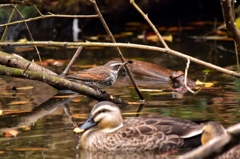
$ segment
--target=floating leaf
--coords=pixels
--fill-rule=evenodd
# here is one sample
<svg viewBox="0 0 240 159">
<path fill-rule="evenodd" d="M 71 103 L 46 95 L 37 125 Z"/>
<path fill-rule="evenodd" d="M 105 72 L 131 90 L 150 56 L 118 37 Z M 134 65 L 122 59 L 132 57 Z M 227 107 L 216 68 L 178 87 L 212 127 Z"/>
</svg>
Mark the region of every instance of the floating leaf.
<svg viewBox="0 0 240 159">
<path fill-rule="evenodd" d="M 20 110 L 5 110 L 3 113 L 3 115 L 14 114 L 23 113 L 30 112 L 32 111 Z"/>
<path fill-rule="evenodd" d="M 121 32 L 120 34 L 124 36 L 132 36 L 133 34 L 133 32 Z"/>
<path fill-rule="evenodd" d="M 18 87 L 17 90 L 27 90 L 35 88 L 32 86 L 26 86 L 24 87 Z"/>
<path fill-rule="evenodd" d="M 20 127 L 24 130 L 30 130 L 32 128 L 29 126 L 22 126 Z"/>
<path fill-rule="evenodd" d="M 27 147 L 23 148 L 19 148 L 14 150 L 21 151 L 39 151 L 50 150 L 48 148 L 36 147 Z"/>
<path fill-rule="evenodd" d="M 81 118 L 85 119 L 90 115 L 88 114 L 72 114 L 71 116 L 75 118 Z"/>
<path fill-rule="evenodd" d="M 29 101 L 19 101 L 15 102 L 11 102 L 6 105 L 21 105 L 26 104 L 31 102 Z"/>
<path fill-rule="evenodd" d="M 3 115 L 3 110 L 0 110 L 0 115 Z"/>
<path fill-rule="evenodd" d="M 18 42 L 25 42 L 29 41 L 25 38 L 21 38 L 23 39 L 19 39 Z"/>
<path fill-rule="evenodd" d="M 82 100 L 75 98 L 77 99 L 74 99 L 71 101 L 77 103 L 81 101 Z"/>
<path fill-rule="evenodd" d="M 156 89 L 140 89 L 140 91 L 145 92 L 162 92 L 162 90 Z"/>
<path fill-rule="evenodd" d="M 196 85 L 203 85 L 204 84 L 204 87 L 208 87 L 206 88 L 211 87 L 215 84 L 211 82 L 206 82 L 204 83 L 200 81 L 198 79 L 196 82 Z"/>
<path fill-rule="evenodd" d="M 5 131 L 5 137 L 12 137 L 12 136 L 16 137 L 19 132 L 17 130 L 13 129 L 9 129 Z"/>
</svg>

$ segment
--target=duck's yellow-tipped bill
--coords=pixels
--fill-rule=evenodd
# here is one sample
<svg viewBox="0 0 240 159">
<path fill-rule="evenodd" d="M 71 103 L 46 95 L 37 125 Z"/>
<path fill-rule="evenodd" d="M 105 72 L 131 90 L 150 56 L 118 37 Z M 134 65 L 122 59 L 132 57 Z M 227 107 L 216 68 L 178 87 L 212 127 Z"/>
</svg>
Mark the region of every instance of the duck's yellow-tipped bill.
<svg viewBox="0 0 240 159">
<path fill-rule="evenodd" d="M 77 127 L 75 129 L 74 127 L 74 131 L 73 129 L 74 133 L 80 133 L 84 132 L 84 129 L 79 129 L 81 128 Z"/>
</svg>

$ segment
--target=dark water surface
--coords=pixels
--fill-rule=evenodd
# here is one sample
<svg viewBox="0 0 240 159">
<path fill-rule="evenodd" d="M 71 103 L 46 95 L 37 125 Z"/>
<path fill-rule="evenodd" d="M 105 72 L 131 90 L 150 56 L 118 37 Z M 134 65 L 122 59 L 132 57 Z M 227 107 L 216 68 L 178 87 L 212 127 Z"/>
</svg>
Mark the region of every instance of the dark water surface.
<svg viewBox="0 0 240 159">
<path fill-rule="evenodd" d="M 127 153 L 91 153 L 78 149 L 78 143 L 79 135 L 73 133 L 73 120 L 79 123 L 84 121 L 87 117 L 92 107 L 97 101 L 81 95 L 73 96 L 69 98 L 59 96 L 53 97 L 58 92 L 51 87 L 40 82 L 7 77 L 2 77 L 0 83 L 1 87 L 0 110 L 3 110 L 3 115 L 0 116 L 0 158 L 72 158 L 159 158 L 171 158 L 178 154 L 184 152 L 159 153 L 155 152 Z M 207 81 L 215 84 L 211 87 L 205 88 L 199 93 L 195 95 L 188 93 L 184 94 L 182 98 L 173 98 L 173 93 L 169 88 L 169 84 L 152 84 L 150 80 L 145 81 L 147 86 L 141 89 L 146 102 L 140 113 L 159 114 L 187 119 L 199 122 L 205 122 L 211 120 L 218 121 L 225 126 L 228 126 L 239 122 L 240 112 L 240 97 L 239 93 L 240 89 L 239 80 L 234 78 L 211 70 L 207 77 Z M 232 53 L 233 47 L 233 42 L 216 42 L 210 41 L 196 42 L 192 39 L 175 37 L 173 43 L 168 43 L 169 47 L 176 50 L 215 64 L 224 67 L 230 66 L 235 64 L 235 54 Z M 174 70 L 184 70 L 186 65 L 186 60 L 159 52 L 123 48 L 122 51 L 126 58 L 142 60 L 161 65 Z M 139 99 L 134 89 L 127 82 L 121 72 L 118 80 L 114 86 L 105 90 L 109 93 L 122 98 L 130 104 L 122 108 L 124 117 L 128 117 L 135 116 L 139 106 Z M 98 64 L 99 65 L 118 57 L 114 49 L 110 48 L 84 48 L 73 70 L 83 69 L 79 66 Z M 40 49 L 43 60 L 54 58 L 58 60 L 69 60 L 76 50 L 56 49 Z M 191 62 L 189 72 L 190 79 L 203 81 L 204 75 L 203 71 L 209 69 Z M 30 60 L 33 58 L 37 60 L 37 55 L 27 52 L 19 54 Z M 60 74 L 64 67 L 52 66 L 46 66 L 50 69 Z M 20 91 L 15 94 L 10 90 L 14 85 Z M 8 133 L 18 131 L 17 137 L 13 137 Z M 229 51 L 222 51 L 219 46 L 225 47 Z M 124 42 L 132 41 L 125 37 Z M 141 43 L 140 39 L 132 42 Z M 71 110 L 73 119 L 69 114 Z"/>
</svg>

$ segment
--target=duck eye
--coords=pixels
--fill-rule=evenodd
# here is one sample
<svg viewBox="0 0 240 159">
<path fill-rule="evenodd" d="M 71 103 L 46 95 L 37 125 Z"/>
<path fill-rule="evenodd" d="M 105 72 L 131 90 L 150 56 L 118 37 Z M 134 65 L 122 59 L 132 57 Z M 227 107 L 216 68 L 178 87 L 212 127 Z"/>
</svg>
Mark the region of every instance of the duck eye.
<svg viewBox="0 0 240 159">
<path fill-rule="evenodd" d="M 106 109 L 102 109 L 100 112 L 100 113 L 104 113 L 108 111 Z"/>
</svg>

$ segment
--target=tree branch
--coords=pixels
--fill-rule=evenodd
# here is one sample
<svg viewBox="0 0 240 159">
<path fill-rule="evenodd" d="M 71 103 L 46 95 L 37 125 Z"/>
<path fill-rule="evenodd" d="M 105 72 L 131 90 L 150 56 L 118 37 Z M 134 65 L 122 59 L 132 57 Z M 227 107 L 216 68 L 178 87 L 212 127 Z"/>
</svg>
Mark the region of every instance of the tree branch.
<svg viewBox="0 0 240 159">
<path fill-rule="evenodd" d="M 117 47 L 134 48 L 146 50 L 158 51 L 159 52 L 168 53 L 185 59 L 189 58 L 190 61 L 217 71 L 233 76 L 238 77 L 240 77 L 240 73 L 238 73 L 234 71 L 228 70 L 226 69 L 212 64 L 198 59 L 184 54 L 180 52 L 171 49 L 167 49 L 155 46 L 143 45 L 139 44 L 121 43 L 113 43 L 93 42 L 56 42 L 50 41 L 44 42 L 40 41 L 36 41 L 34 42 L 28 42 L 24 43 L 20 42 L 2 42 L 1 41 L 0 46 L 21 46 L 32 45 L 34 44 L 38 46 L 39 47 L 55 46 L 56 47 L 66 47 L 77 48 L 80 46 L 86 46 L 91 47 L 89 46 L 106 47 Z"/>
<path fill-rule="evenodd" d="M 221 0 L 222 10 L 225 23 L 229 34 L 234 40 L 237 44 L 238 49 L 240 49 L 239 47 L 240 43 L 240 32 L 236 26 L 235 21 L 234 10 L 234 6 L 233 6 L 235 2 L 233 1 L 235 0 Z"/>
<path fill-rule="evenodd" d="M 2 75 L 28 79 L 40 81 L 48 84 L 55 87 L 56 88 L 60 88 L 66 90 L 71 90 L 75 92 L 77 92 L 83 95 L 85 95 L 94 99 L 100 101 L 106 100 L 111 101 L 115 103 L 122 104 L 126 104 L 121 99 L 117 98 L 114 97 L 105 92 L 99 91 L 101 90 L 96 90 L 92 88 L 78 83 L 72 82 L 59 76 L 54 75 L 46 74 L 42 72 L 32 71 L 14 68 L 7 67 L 2 65 L 0 65 L 0 74 Z"/>
</svg>

